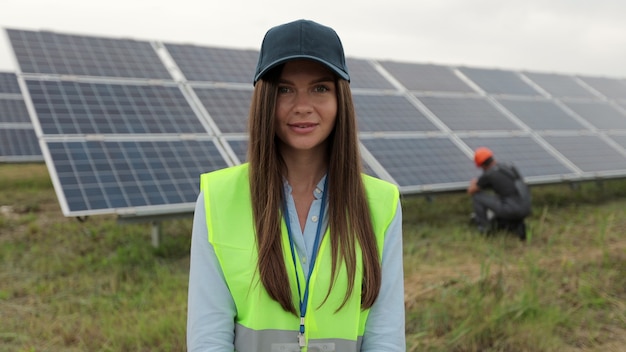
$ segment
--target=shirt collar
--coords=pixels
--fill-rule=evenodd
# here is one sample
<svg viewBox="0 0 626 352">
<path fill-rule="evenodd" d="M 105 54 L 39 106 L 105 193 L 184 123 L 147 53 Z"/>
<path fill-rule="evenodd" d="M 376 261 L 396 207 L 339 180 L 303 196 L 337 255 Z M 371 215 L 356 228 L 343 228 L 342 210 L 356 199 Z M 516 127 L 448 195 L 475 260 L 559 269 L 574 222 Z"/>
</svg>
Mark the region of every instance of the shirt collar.
<svg viewBox="0 0 626 352">
<path fill-rule="evenodd" d="M 324 190 L 324 183 L 327 176 L 326 173 L 320 180 L 317 185 L 313 193 L 314 197 L 318 200 L 322 198 Z M 283 182 L 284 190 L 285 194 L 291 194 L 292 190 L 291 186 L 288 182 L 286 178 L 283 178 Z"/>
</svg>

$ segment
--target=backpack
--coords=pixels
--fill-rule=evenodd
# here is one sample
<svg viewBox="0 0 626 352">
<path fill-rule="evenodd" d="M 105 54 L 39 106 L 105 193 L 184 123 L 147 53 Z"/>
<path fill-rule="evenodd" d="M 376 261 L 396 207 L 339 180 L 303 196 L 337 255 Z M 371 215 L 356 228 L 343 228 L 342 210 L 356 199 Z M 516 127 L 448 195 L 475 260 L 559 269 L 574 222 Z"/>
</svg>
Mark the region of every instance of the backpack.
<svg viewBox="0 0 626 352">
<path fill-rule="evenodd" d="M 529 215 L 531 211 L 531 194 L 529 188 L 525 182 L 523 178 L 517 169 L 513 164 L 499 163 L 497 165 L 500 170 L 514 181 L 514 185 L 517 191 L 518 196 L 519 196 L 523 206 L 527 211 L 527 215 Z"/>
</svg>

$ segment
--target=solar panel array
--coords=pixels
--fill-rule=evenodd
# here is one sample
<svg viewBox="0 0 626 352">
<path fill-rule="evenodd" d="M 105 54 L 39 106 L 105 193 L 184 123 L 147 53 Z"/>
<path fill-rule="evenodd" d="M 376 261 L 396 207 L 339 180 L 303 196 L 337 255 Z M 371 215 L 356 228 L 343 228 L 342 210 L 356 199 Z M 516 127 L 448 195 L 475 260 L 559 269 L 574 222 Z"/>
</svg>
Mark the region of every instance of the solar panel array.
<svg viewBox="0 0 626 352">
<path fill-rule="evenodd" d="M 0 162 L 42 162 L 43 158 L 34 129 L 24 102 L 18 82 L 17 77 L 14 73 L 4 72 L 0 72 Z"/>
<path fill-rule="evenodd" d="M 246 124 L 258 51 L 220 48 L 182 44 L 93 37 L 45 32 L 6 29 L 20 68 L 18 74 L 38 137 L 65 215 L 72 216 L 106 213 L 134 216 L 191 212 L 198 192 L 198 174 L 245 162 L 247 141 Z M 620 79 L 363 59 L 349 57 L 347 62 L 351 75 L 365 172 L 398 184 L 403 194 L 462 190 L 478 172 L 472 162 L 472 150 L 479 146 L 487 146 L 494 150 L 497 159 L 516 162 L 528 182 L 535 184 L 626 176 L 626 81 Z"/>
</svg>

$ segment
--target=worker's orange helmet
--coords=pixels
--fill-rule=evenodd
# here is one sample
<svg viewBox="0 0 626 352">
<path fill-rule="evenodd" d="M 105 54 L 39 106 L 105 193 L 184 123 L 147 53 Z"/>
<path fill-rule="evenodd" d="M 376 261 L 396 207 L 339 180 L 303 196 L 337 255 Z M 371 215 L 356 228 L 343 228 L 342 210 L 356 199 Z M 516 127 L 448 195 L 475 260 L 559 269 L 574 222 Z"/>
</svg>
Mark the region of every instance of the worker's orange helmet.
<svg viewBox="0 0 626 352">
<path fill-rule="evenodd" d="M 489 148 L 485 147 L 480 147 L 475 150 L 474 159 L 476 167 L 481 167 L 485 161 L 489 160 L 488 159 L 493 157 L 493 153 Z"/>
</svg>

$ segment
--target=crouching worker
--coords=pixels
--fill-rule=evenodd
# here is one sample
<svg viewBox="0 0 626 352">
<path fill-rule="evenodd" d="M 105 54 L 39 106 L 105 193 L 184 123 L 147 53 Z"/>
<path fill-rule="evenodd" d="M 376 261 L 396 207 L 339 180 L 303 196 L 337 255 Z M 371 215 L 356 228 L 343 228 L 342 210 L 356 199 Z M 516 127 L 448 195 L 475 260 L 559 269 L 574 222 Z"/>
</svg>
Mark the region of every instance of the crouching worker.
<svg viewBox="0 0 626 352">
<path fill-rule="evenodd" d="M 511 164 L 497 163 L 491 150 L 485 147 L 475 149 L 474 159 L 476 167 L 483 169 L 480 177 L 471 180 L 467 192 L 472 198 L 474 214 L 472 219 L 481 233 L 487 233 L 493 230 L 506 230 L 516 235 L 522 240 L 526 240 L 526 228 L 524 220 L 531 212 L 531 199 L 529 190 L 518 170 Z M 489 190 L 493 192 L 485 192 Z"/>
</svg>

